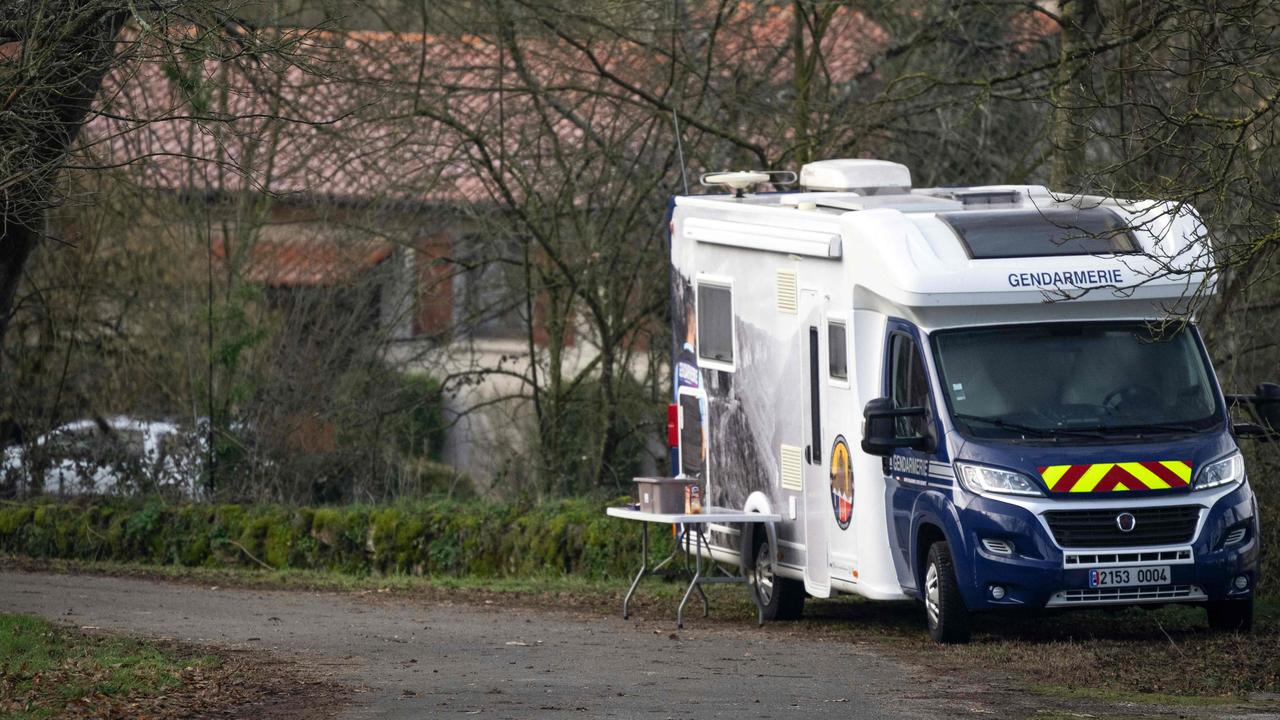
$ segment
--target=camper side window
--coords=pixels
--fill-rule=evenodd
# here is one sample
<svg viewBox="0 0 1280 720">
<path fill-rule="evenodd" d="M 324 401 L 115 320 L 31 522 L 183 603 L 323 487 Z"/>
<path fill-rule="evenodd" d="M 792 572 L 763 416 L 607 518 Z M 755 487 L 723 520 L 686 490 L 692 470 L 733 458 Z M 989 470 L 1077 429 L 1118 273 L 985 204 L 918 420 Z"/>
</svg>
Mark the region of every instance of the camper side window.
<svg viewBox="0 0 1280 720">
<path fill-rule="evenodd" d="M 892 337 L 890 364 L 892 374 L 891 397 L 895 408 L 929 407 L 927 376 L 914 339 L 908 335 L 896 332 Z M 897 418 L 897 435 L 904 436 L 922 434 L 925 424 L 922 418 Z"/>
<path fill-rule="evenodd" d="M 848 381 L 848 373 L 846 328 L 844 323 L 831 321 L 828 325 L 829 379 L 835 380 Z"/>
<path fill-rule="evenodd" d="M 734 359 L 733 334 L 732 291 L 729 286 L 699 282 L 697 290 L 697 331 L 698 353 L 700 358 L 727 365 L 731 370 Z"/>
</svg>

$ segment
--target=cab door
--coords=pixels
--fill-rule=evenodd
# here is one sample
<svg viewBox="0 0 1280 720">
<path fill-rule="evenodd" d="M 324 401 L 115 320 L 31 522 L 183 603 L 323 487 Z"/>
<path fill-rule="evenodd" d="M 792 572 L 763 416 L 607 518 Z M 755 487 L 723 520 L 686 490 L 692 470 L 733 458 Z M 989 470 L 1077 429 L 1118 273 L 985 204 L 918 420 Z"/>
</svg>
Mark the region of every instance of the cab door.
<svg viewBox="0 0 1280 720">
<path fill-rule="evenodd" d="M 831 516 L 829 486 L 824 461 L 824 435 L 826 367 L 826 330 L 824 320 L 824 301 L 811 291 L 804 291 L 801 298 L 803 322 L 800 337 L 804 383 L 803 387 L 805 464 L 803 487 L 803 529 L 805 549 L 804 583 L 806 591 L 814 597 L 830 597 L 829 542 L 827 531 Z"/>
<path fill-rule="evenodd" d="M 903 417 L 896 419 L 898 436 L 926 435 L 932 438 L 929 451 L 898 447 L 884 462 L 887 486 L 890 490 L 892 520 L 891 537 L 899 583 L 905 589 L 915 589 L 912 528 L 915 509 L 922 493 L 949 490 L 952 482 L 950 469 L 941 437 L 921 340 L 915 327 L 903 321 L 891 320 L 888 325 L 885 349 L 884 396 L 890 399 L 895 409 L 924 407 L 926 411 L 924 417 Z"/>
</svg>

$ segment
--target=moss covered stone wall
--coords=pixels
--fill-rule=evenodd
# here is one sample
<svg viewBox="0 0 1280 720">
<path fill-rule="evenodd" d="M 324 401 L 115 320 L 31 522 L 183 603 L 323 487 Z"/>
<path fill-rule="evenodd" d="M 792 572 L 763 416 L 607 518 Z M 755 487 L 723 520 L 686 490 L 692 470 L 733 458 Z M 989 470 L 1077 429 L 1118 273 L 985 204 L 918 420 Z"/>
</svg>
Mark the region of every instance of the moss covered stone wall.
<svg viewBox="0 0 1280 720">
<path fill-rule="evenodd" d="M 37 557 L 201 566 L 257 566 L 381 574 L 512 576 L 553 573 L 596 577 L 623 577 L 634 571 L 638 556 L 638 526 L 604 516 L 607 503 L 575 499 L 530 506 L 444 500 L 380 506 L 305 507 L 221 505 L 173 505 L 99 500 L 95 501 L 0 503 L 0 552 Z M 668 532 L 650 532 L 654 553 L 666 553 L 671 548 Z"/>
</svg>

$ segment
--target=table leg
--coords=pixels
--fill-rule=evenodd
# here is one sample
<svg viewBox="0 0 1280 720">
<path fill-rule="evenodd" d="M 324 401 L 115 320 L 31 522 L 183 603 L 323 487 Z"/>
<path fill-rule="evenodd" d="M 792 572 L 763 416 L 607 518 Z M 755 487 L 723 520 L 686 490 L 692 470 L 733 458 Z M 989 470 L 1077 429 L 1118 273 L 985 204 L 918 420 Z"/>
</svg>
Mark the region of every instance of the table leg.
<svg viewBox="0 0 1280 720">
<path fill-rule="evenodd" d="M 698 559 L 701 560 L 701 547 L 705 545 L 708 555 L 708 559 L 711 564 L 711 570 L 713 574 L 717 566 L 711 556 L 711 550 L 708 539 L 702 529 L 702 526 L 700 526 L 697 536 L 700 541 L 700 547 L 698 547 Z M 704 618 L 709 616 L 709 601 L 701 582 L 697 586 L 704 608 Z"/>
<path fill-rule="evenodd" d="M 764 616 L 764 606 L 762 603 L 758 590 L 754 585 L 754 583 L 749 583 L 748 587 L 752 595 L 753 600 L 757 608 L 758 622 L 758 626 L 763 626 L 765 621 Z"/>
<path fill-rule="evenodd" d="M 747 585 L 753 601 L 757 608 L 758 626 L 764 626 L 764 604 L 762 603 L 754 566 L 744 574 L 744 579 Z M 762 525 L 760 529 L 766 533 L 765 542 L 769 545 L 771 564 L 770 570 L 775 580 L 775 592 L 776 590 L 777 577 L 775 567 L 772 563 L 776 556 L 776 548 L 770 528 Z"/>
<path fill-rule="evenodd" d="M 677 546 L 683 550 L 681 559 L 683 563 L 684 571 L 687 575 L 690 571 L 689 562 L 689 534 L 691 526 L 686 524 L 682 524 L 677 526 L 679 528 L 677 536 Z"/>
<path fill-rule="evenodd" d="M 678 607 L 677 618 L 677 628 L 683 628 L 683 612 L 695 588 L 700 588 L 699 584 L 701 579 L 701 559 L 700 554 L 695 556 L 695 572 L 685 593 Z"/>
<path fill-rule="evenodd" d="M 705 543 L 710 553 L 709 544 L 700 526 L 694 531 L 695 535 L 694 544 L 694 562 L 695 572 L 678 608 L 677 617 L 677 628 L 683 628 L 683 612 L 695 589 L 700 594 L 704 608 L 704 617 L 709 616 L 709 602 L 701 583 L 703 578 L 702 567 L 701 547 Z M 686 539 L 686 550 L 689 548 Z"/>
<path fill-rule="evenodd" d="M 640 581 L 644 576 L 648 570 L 648 532 L 647 534 L 648 523 L 642 521 L 641 525 L 642 533 L 642 561 L 641 566 L 634 579 L 624 599 L 623 606 L 623 619 L 629 618 L 629 603 Z"/>
</svg>

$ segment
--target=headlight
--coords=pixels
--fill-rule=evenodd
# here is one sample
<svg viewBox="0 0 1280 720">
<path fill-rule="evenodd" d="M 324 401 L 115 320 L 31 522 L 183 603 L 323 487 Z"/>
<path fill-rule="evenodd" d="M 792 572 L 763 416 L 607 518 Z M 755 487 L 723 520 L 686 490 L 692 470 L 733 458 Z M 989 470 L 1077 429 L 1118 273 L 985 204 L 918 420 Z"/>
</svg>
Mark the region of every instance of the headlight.
<svg viewBox="0 0 1280 720">
<path fill-rule="evenodd" d="M 1044 495 L 1037 485 L 1029 478 L 1021 473 L 984 466 L 957 463 L 958 475 L 963 485 L 972 492 L 980 494 L 988 493 L 1039 496 Z"/>
<path fill-rule="evenodd" d="M 1214 462 L 1202 468 L 1195 479 L 1194 490 L 1200 490 L 1224 486 L 1238 482 L 1244 478 L 1244 462 L 1241 454 L 1237 452 L 1228 457 Z"/>
</svg>

